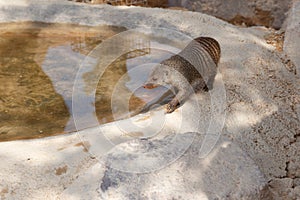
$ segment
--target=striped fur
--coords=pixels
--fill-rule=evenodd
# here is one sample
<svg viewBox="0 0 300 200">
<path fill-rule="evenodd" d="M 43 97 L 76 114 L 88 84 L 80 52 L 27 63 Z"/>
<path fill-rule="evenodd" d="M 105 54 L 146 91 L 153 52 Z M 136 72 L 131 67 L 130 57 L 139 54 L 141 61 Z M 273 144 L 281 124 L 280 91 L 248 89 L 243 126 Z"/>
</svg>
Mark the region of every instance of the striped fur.
<svg viewBox="0 0 300 200">
<path fill-rule="evenodd" d="M 219 43 L 215 39 L 207 37 L 198 37 L 190 42 L 181 52 L 163 61 L 162 61 L 160 65 L 156 66 L 150 75 L 144 87 L 150 89 L 154 88 L 158 85 L 164 85 L 169 84 L 176 88 L 178 91 L 175 97 L 172 101 L 168 103 L 167 108 L 167 113 L 173 112 L 176 108 L 178 104 L 184 102 L 187 98 L 193 91 L 197 92 L 201 89 L 206 91 L 211 89 L 217 72 L 217 66 L 220 59 L 221 50 Z"/>
<path fill-rule="evenodd" d="M 214 39 L 209 37 L 199 37 L 193 40 L 197 41 L 208 53 L 209 53 L 211 57 L 214 61 L 216 65 L 217 65 L 220 59 L 221 51 L 219 43 Z"/>
</svg>

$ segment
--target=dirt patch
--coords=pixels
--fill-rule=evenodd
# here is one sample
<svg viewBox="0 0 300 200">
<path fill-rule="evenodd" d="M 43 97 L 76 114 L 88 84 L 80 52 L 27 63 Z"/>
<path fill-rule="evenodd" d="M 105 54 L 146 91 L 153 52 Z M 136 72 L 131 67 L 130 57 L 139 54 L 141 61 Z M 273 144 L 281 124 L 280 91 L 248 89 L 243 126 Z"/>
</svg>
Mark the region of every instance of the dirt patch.
<svg viewBox="0 0 300 200">
<path fill-rule="evenodd" d="M 183 7 L 167 7 L 167 9 L 174 10 L 188 11 L 189 10 Z"/>
<path fill-rule="evenodd" d="M 277 51 L 281 52 L 283 51 L 284 35 L 286 33 L 282 32 L 279 32 L 275 31 L 270 34 L 266 35 L 265 38 L 267 44 L 270 44 L 275 47 Z"/>
<path fill-rule="evenodd" d="M 200 2 L 186 3 L 187 5 L 190 4 L 194 6 L 187 7 L 183 6 L 178 3 L 178 5 L 174 6 L 167 1 L 169 0 L 156 0 L 140 1 L 136 1 L 136 3 L 126 3 L 126 1 L 102 0 L 90 0 L 92 1 L 84 0 L 72 0 L 78 2 L 82 2 L 96 4 L 107 4 L 115 6 L 122 5 L 126 5 L 131 6 L 129 5 L 148 7 L 155 7 L 171 9 L 176 10 L 201 12 L 212 15 L 223 20 L 235 25 L 248 27 L 249 26 L 257 26 L 257 25 L 269 27 L 273 27 L 274 21 L 275 20 L 272 8 L 269 10 L 264 10 L 263 8 L 259 7 L 252 8 L 249 3 L 248 10 L 251 10 L 252 15 L 242 15 L 243 11 L 237 11 L 235 16 L 231 19 L 221 14 L 222 12 L 215 8 L 217 7 L 220 9 L 226 9 L 226 6 L 221 3 L 215 5 L 216 2 L 214 3 L 203 2 L 203 6 Z M 253 6 L 259 6 L 258 4 Z"/>
<path fill-rule="evenodd" d="M 274 18 L 271 13 L 271 11 L 261 10 L 263 9 L 256 8 L 255 11 L 255 15 L 252 17 L 246 17 L 239 14 L 236 15 L 236 16 L 229 20 L 221 18 L 222 19 L 231 23 L 235 25 L 242 26 L 246 26 L 244 27 L 251 26 L 260 25 L 268 27 L 271 27 L 274 20 Z"/>
<path fill-rule="evenodd" d="M 271 45 L 275 47 L 278 52 L 282 53 L 283 51 L 284 42 L 285 36 L 285 32 L 281 31 L 278 31 L 274 30 L 269 34 L 265 35 L 265 37 L 266 43 Z M 281 60 L 284 65 L 288 71 L 294 74 L 296 74 L 296 67 L 289 57 L 283 54 L 280 57 Z"/>
<path fill-rule="evenodd" d="M 75 146 L 77 147 L 82 146 L 83 147 L 83 151 L 85 152 L 89 152 L 87 151 L 89 150 L 91 145 L 90 144 L 88 141 L 83 141 L 85 142 L 80 142 L 74 145 Z"/>
<path fill-rule="evenodd" d="M 4 200 L 5 199 L 5 195 L 8 194 L 8 188 L 6 187 L 2 189 L 0 193 L 1 200 L 2 198 Z"/>
<path fill-rule="evenodd" d="M 168 0 L 151 0 L 145 1 L 141 0 L 137 1 L 133 1 L 126 4 L 126 1 L 106 0 L 68 0 L 71 1 L 80 2 L 96 4 L 107 4 L 116 6 L 117 5 L 133 5 L 138 6 L 155 7 L 161 7 L 165 8 L 168 7 Z"/>
<path fill-rule="evenodd" d="M 125 136 L 127 136 L 135 138 L 142 137 L 144 135 L 143 132 L 128 132 L 130 133 L 125 133 Z"/>
<path fill-rule="evenodd" d="M 68 167 L 66 164 L 65 166 L 57 168 L 56 170 L 55 168 L 55 174 L 59 176 L 66 173 L 68 168 Z"/>
</svg>

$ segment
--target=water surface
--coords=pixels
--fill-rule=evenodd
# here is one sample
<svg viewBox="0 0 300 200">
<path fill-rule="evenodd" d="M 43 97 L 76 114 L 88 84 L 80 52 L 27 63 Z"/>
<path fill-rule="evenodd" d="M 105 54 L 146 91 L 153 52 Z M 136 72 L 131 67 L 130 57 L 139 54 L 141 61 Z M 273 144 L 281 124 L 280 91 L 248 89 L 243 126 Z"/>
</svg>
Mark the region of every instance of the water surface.
<svg viewBox="0 0 300 200">
<path fill-rule="evenodd" d="M 104 40 L 127 29 L 121 27 L 107 26 L 94 27 L 63 24 L 54 24 L 26 22 L 22 23 L 10 23 L 0 24 L 0 141 L 4 141 L 22 139 L 37 138 L 71 132 L 76 130 L 72 116 L 72 94 L 74 81 L 81 62 L 87 57 L 92 50 Z M 132 70 L 135 66 L 149 62 L 159 62 L 172 54 L 159 50 L 151 49 L 146 47 L 142 50 L 135 50 L 119 57 L 107 67 L 96 88 L 95 103 L 95 114 L 100 124 L 124 118 L 137 113 L 148 103 L 165 93 L 166 89 L 161 87 L 151 91 L 141 88 L 137 88 L 137 84 L 146 80 L 150 70 L 143 68 Z M 122 92 L 116 104 L 112 105 L 112 97 L 117 83 Z M 130 102 L 123 102 L 124 96 L 130 96 Z M 129 111 L 124 108 L 123 104 L 129 104 Z M 82 106 L 82 113 L 85 113 L 85 106 Z M 85 127 L 92 127 L 87 121 Z M 86 83 L 90 78 L 86 76 Z M 114 116 L 112 110 L 116 110 Z"/>
<path fill-rule="evenodd" d="M 0 25 L 0 134 L 0 141 L 30 138 L 36 138 L 59 134 L 75 130 L 71 118 L 71 110 L 72 88 L 74 79 L 81 60 L 97 45 L 103 40 L 125 30 L 125 28 L 105 26 L 93 27 L 62 24 L 52 24 L 24 22 L 26 23 L 6 23 Z"/>
</svg>

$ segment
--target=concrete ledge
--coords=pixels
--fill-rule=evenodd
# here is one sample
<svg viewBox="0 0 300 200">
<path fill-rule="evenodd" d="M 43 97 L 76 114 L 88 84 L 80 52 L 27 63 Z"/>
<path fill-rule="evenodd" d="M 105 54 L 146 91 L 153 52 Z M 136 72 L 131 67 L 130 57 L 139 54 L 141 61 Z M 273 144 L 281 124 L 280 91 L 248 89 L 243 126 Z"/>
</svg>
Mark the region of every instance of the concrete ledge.
<svg viewBox="0 0 300 200">
<path fill-rule="evenodd" d="M 107 24 L 134 28 L 139 26 L 162 27 L 180 31 L 192 37 L 207 36 L 216 38 L 221 45 L 222 53 L 218 77 L 215 84 L 225 82 L 226 94 L 227 116 L 221 138 L 212 152 L 205 158 L 197 158 L 198 147 L 202 141 L 211 116 L 210 96 L 207 92 L 195 95 L 179 109 L 183 112 L 190 113 L 189 117 L 183 119 L 185 126 L 180 127 L 181 134 L 192 132 L 201 133 L 192 145 L 180 159 L 163 169 L 149 174 L 127 174 L 110 168 L 110 158 L 126 158 L 115 149 L 111 150 L 110 154 L 97 160 L 89 152 L 97 149 L 98 136 L 100 131 L 112 137 L 120 138 L 121 132 L 114 123 L 79 132 L 83 141 L 75 134 L 65 135 L 35 140 L 4 142 L 0 144 L 0 197 L 4 199 L 54 199 L 58 198 L 75 199 L 111 198 L 118 199 L 131 199 L 137 197 L 159 199 L 175 197 L 173 198 L 191 199 L 192 194 L 204 199 L 217 197 L 223 199 L 271 199 L 266 182 L 277 177 L 284 177 L 290 174 L 294 177 L 299 177 L 300 169 L 298 132 L 300 124 L 293 106 L 299 103 L 296 75 L 289 72 L 278 56 L 273 46 L 267 44 L 263 37 L 269 31 L 261 27 L 249 28 L 238 28 L 213 17 L 198 13 L 167 10 L 130 7 L 93 6 L 68 2 L 51 2 L 23 1 L 19 0 L 0 4 L 0 22 L 29 21 L 72 23 L 91 25 Z M 154 143 L 159 147 L 171 136 L 181 112 L 177 112 L 167 116 L 168 120 L 167 125 L 159 136 L 147 141 L 135 141 L 149 147 L 149 151 L 155 152 Z M 195 112 L 194 102 L 201 102 L 201 114 Z M 128 147 L 133 144 L 128 141 L 120 145 L 120 149 Z M 289 188 L 289 196 L 294 195 L 294 188 Z M 89 146 L 82 142 L 89 142 Z"/>
</svg>

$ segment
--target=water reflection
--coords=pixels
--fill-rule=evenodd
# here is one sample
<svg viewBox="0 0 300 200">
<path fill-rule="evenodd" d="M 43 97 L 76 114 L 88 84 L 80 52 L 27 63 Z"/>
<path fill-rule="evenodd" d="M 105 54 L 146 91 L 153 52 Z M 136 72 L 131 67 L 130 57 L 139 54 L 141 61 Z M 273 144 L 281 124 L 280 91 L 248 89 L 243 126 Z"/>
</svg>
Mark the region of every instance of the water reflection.
<svg viewBox="0 0 300 200">
<path fill-rule="evenodd" d="M 0 141 L 42 137 L 74 131 L 71 106 L 73 82 L 81 60 L 97 45 L 103 40 L 126 29 L 123 28 L 106 26 L 98 27 L 36 23 L 8 23 L 0 25 L 0 134 Z"/>
<path fill-rule="evenodd" d="M 0 24 L 0 141 L 36 138 L 76 131 L 76 128 L 83 129 L 125 118 L 149 110 L 152 105 L 166 101 L 173 95 L 167 88 L 161 87 L 152 90 L 148 90 L 141 87 L 146 80 L 153 66 L 172 55 L 170 52 L 180 51 L 176 48 L 168 51 L 164 43 L 171 42 L 159 38 L 145 39 L 145 36 L 138 37 L 134 35 L 111 44 L 101 53 L 93 50 L 100 44 L 104 44 L 106 39 L 126 29 L 121 27 L 106 26 L 94 27 L 60 24 L 28 23 L 14 23 Z M 74 108 L 74 84 L 77 80 L 77 87 L 82 87 L 78 96 L 80 101 Z M 75 127 L 73 116 L 75 112 L 80 118 L 80 125 Z M 99 66 L 109 60 L 114 60 L 104 64 L 105 68 L 99 77 Z M 114 53 L 123 48 L 127 51 L 115 57 Z M 128 44 L 135 45 L 127 52 Z M 83 67 L 82 62 L 90 64 Z"/>
<path fill-rule="evenodd" d="M 141 65 L 144 63 L 153 63 L 152 66 L 166 58 L 171 56 L 170 52 L 152 49 L 151 51 L 144 51 L 148 53 L 143 55 L 137 52 L 131 52 L 123 55 L 106 68 L 104 73 L 100 79 L 96 91 L 96 100 L 95 104 L 98 120 L 101 124 L 121 119 L 123 119 L 138 113 L 145 107 L 147 103 L 151 102 L 156 98 L 163 95 L 167 90 L 167 88 L 159 87 L 154 90 L 148 90 L 141 87 L 146 80 L 151 69 L 151 66 Z M 138 57 L 130 57 L 135 54 Z M 115 99 L 112 98 L 115 93 Z"/>
<path fill-rule="evenodd" d="M 104 61 L 113 55 L 114 50 L 109 48 L 101 59 L 99 54 L 88 54 L 99 44 L 106 39 L 126 29 L 120 27 L 106 26 L 95 27 L 39 23 L 8 23 L 0 25 L 0 141 L 36 138 L 76 131 L 73 116 L 72 98 L 74 82 L 82 60 L 89 60 L 91 64 L 100 60 Z M 82 129 L 125 118 L 146 110 L 152 105 L 167 99 L 169 94 L 165 95 L 168 89 L 160 87 L 150 91 L 140 87 L 146 80 L 152 66 L 144 66 L 145 63 L 157 63 L 171 56 L 168 51 L 152 48 L 149 40 L 144 41 L 137 38 L 132 38 L 135 45 L 132 50 L 121 55 L 111 63 L 107 65 L 103 74 L 96 80 L 94 76 L 97 72 L 97 65 L 92 65 L 83 69 L 81 84 L 84 89 L 84 93 L 80 94 L 82 99 L 92 97 L 91 104 L 78 105 L 76 109 L 82 120 Z M 98 121 L 94 122 L 85 117 L 88 113 L 97 116 Z M 122 44 L 117 43 L 111 47 L 117 49 L 122 48 Z M 118 94 L 114 100 L 114 93 Z M 153 45 L 159 47 L 160 43 Z"/>
<path fill-rule="evenodd" d="M 154 40 L 143 34 L 130 31 L 126 31 L 126 33 L 114 37 L 102 43 L 89 54 L 82 63 L 76 77 L 73 94 L 73 113 L 75 117 L 77 131 L 86 128 L 88 124 L 91 127 L 110 122 L 126 118 L 147 110 L 143 108 L 153 101 L 151 101 L 165 93 L 167 89 L 162 87 L 150 91 L 142 87 L 150 72 L 151 67 L 141 66 L 145 63 L 152 63 L 155 65 L 173 54 L 164 48 L 154 48 Z"/>
</svg>

